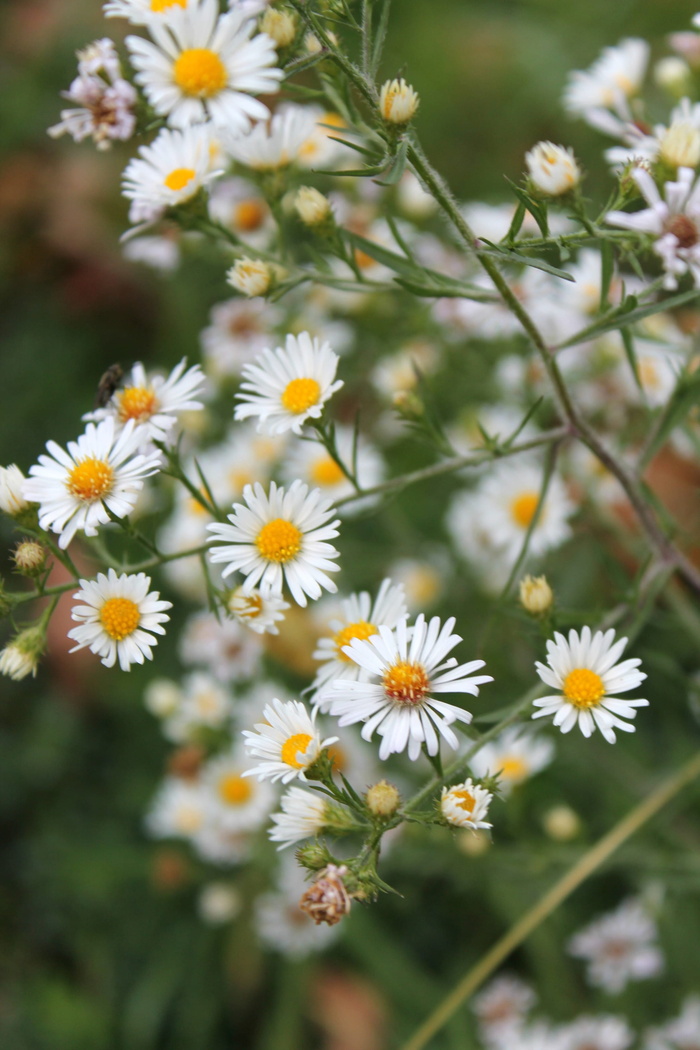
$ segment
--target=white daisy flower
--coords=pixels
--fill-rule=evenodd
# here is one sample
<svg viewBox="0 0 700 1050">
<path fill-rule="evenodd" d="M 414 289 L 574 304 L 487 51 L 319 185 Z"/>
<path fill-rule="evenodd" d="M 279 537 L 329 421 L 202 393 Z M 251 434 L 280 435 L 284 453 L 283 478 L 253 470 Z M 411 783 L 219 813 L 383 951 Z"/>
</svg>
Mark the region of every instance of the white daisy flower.
<svg viewBox="0 0 700 1050">
<path fill-rule="evenodd" d="M 352 132 L 338 113 L 325 111 L 316 107 L 306 107 L 307 111 L 314 115 L 315 125 L 305 142 L 297 149 L 296 161 L 299 166 L 308 169 L 328 169 L 348 160 L 354 155 L 352 150 L 337 140 L 352 138 Z"/>
<path fill-rule="evenodd" d="M 77 644 L 69 652 L 74 652 L 87 647 L 99 656 L 106 667 L 113 667 L 118 659 L 121 670 L 128 671 L 132 663 L 143 664 L 146 659 L 152 659 L 152 648 L 158 643 L 153 634 L 166 634 L 162 625 L 171 618 L 164 612 L 172 607 L 172 603 L 160 600 L 159 592 L 148 592 L 152 580 L 143 573 L 117 575 L 114 569 L 109 568 L 107 576 L 99 572 L 95 580 L 80 579 L 80 590 L 72 596 L 84 603 L 73 607 L 72 619 L 80 624 L 67 633 Z"/>
<path fill-rule="evenodd" d="M 276 791 L 269 782 L 242 776 L 249 762 L 237 749 L 230 753 L 220 755 L 207 763 L 201 770 L 201 779 L 212 813 L 223 828 L 229 831 L 253 831 L 264 823 L 276 798 Z"/>
<path fill-rule="evenodd" d="M 647 979 L 658 975 L 663 969 L 664 961 L 662 953 L 655 942 L 658 934 L 656 924 L 638 899 L 630 899 L 625 901 L 614 911 L 594 921 L 572 938 L 568 945 L 568 951 L 573 956 L 587 961 L 587 979 L 591 986 L 601 988 L 612 994 L 620 993 L 629 982 Z"/>
<path fill-rule="evenodd" d="M 259 639 L 244 629 L 240 623 L 228 618 L 218 619 L 216 615 L 204 609 L 188 618 L 180 640 L 179 651 L 180 658 L 185 666 L 202 665 L 221 682 L 237 682 L 243 679 L 254 677 L 260 669 L 262 649 Z"/>
<path fill-rule="evenodd" d="M 120 389 L 114 393 L 108 405 L 85 415 L 83 419 L 97 422 L 112 416 L 117 424 L 123 425 L 132 419 L 144 428 L 142 432 L 153 440 L 163 441 L 177 422 L 177 416 L 180 412 L 200 410 L 205 406 L 195 398 L 201 394 L 206 380 L 198 364 L 186 370 L 186 358 L 183 358 L 167 377 L 147 374 L 141 363 L 136 363 Z"/>
<path fill-rule="evenodd" d="M 11 464 L 7 467 L 0 467 L 0 511 L 11 517 L 16 517 L 29 509 L 29 504 L 23 495 L 23 488 L 26 482 L 26 478 L 20 468 L 16 464 Z"/>
<path fill-rule="evenodd" d="M 279 632 L 277 624 L 285 619 L 284 612 L 290 608 L 290 604 L 274 594 L 264 596 L 260 590 L 256 589 L 246 593 L 243 587 L 239 586 L 228 594 L 226 601 L 227 608 L 236 621 L 258 634 L 270 633 L 276 636 Z"/>
<path fill-rule="evenodd" d="M 153 837 L 160 838 L 177 837 L 191 839 L 199 833 L 206 819 L 206 795 L 198 781 L 188 781 L 175 777 L 168 777 L 163 782 L 152 803 L 146 816 L 146 828 Z"/>
<path fill-rule="evenodd" d="M 330 714 L 339 717 L 340 727 L 363 721 L 362 738 L 370 741 L 375 729 L 382 738 L 378 756 L 383 760 L 407 749 L 410 760 L 417 760 L 424 742 L 429 755 L 437 755 L 439 748 L 439 734 L 455 750 L 459 740 L 449 726 L 457 720 L 467 724 L 473 719 L 470 712 L 434 698 L 431 693 L 456 692 L 478 695 L 479 685 L 493 680 L 491 676 L 469 676 L 484 665 L 484 661 L 476 660 L 459 666 L 454 658 L 444 659 L 462 638 L 451 633 L 455 623 L 455 618 L 448 619 L 442 627 L 437 616 L 427 622 L 421 613 L 412 629 L 403 619 L 393 630 L 384 625 L 378 625 L 378 633 L 367 640 L 356 638 L 344 648 L 345 654 L 380 681 L 374 683 L 343 679 L 333 681 L 335 696 L 328 704 Z"/>
<path fill-rule="evenodd" d="M 677 174 L 677 181 L 665 183 L 662 197 L 651 175 L 643 169 L 637 169 L 631 174 L 649 207 L 633 213 L 613 211 L 606 214 L 606 221 L 611 225 L 653 235 L 656 239 L 652 250 L 661 258 L 665 273 L 664 288 L 672 290 L 677 287 L 679 277 L 689 273 L 696 285 L 700 279 L 700 180 L 696 180 L 695 172 L 692 168 L 680 167 Z"/>
<path fill-rule="evenodd" d="M 242 370 L 243 382 L 237 397 L 241 404 L 236 405 L 234 417 L 238 420 L 259 416 L 258 429 L 271 434 L 278 434 L 290 430 L 299 435 L 308 418 L 317 419 L 321 417 L 324 404 L 343 384 L 342 380 L 335 380 L 338 358 L 327 342 L 321 343 L 306 332 L 302 332 L 297 336 L 287 334 L 284 348 L 264 349 L 254 363 L 244 366 Z"/>
<path fill-rule="evenodd" d="M 216 304 L 211 310 L 209 326 L 203 330 L 200 336 L 206 372 L 217 379 L 239 375 L 243 366 L 251 361 L 270 343 L 271 330 L 282 320 L 278 308 L 263 301 L 235 298 Z"/>
<path fill-rule="evenodd" d="M 155 222 L 169 208 L 182 204 L 194 197 L 205 184 L 220 173 L 210 171 L 210 137 L 207 127 L 196 126 L 178 130 L 162 129 L 153 143 L 139 148 L 139 157 L 132 160 L 124 171 L 122 179 L 122 191 L 124 196 L 131 201 L 130 222 Z"/>
<path fill-rule="evenodd" d="M 247 179 L 236 177 L 218 180 L 212 186 L 208 203 L 208 210 L 211 218 L 233 232 L 245 244 L 261 251 L 268 247 L 277 230 L 275 221 L 268 204 L 258 188 Z M 275 323 L 269 320 L 265 323 L 268 329 Z"/>
<path fill-rule="evenodd" d="M 344 649 L 354 638 L 367 639 L 378 634 L 379 624 L 393 629 L 407 614 L 403 585 L 394 585 L 390 579 L 384 579 L 374 600 L 367 591 L 353 594 L 341 601 L 341 615 L 329 621 L 330 636 L 321 637 L 313 656 L 315 660 L 322 662 L 323 666 L 319 669 L 311 688 L 316 695 L 316 703 L 320 702 L 319 694 L 333 679 L 340 678 L 367 681 L 372 675 L 345 653 Z"/>
<path fill-rule="evenodd" d="M 529 176 L 536 189 L 546 196 L 556 197 L 568 193 L 580 183 L 581 172 L 572 150 L 544 140 L 536 145 L 524 155 Z"/>
<path fill-rule="evenodd" d="M 564 96 L 564 105 L 569 113 L 581 116 L 595 127 L 606 131 L 605 116 L 611 116 L 606 111 L 613 110 L 621 119 L 632 119 L 628 100 L 639 92 L 646 70 L 650 49 L 647 41 L 637 38 L 626 38 L 615 46 L 605 48 L 588 71 L 572 71 Z"/>
<path fill-rule="evenodd" d="M 243 135 L 228 132 L 222 136 L 222 142 L 229 158 L 257 172 L 273 171 L 286 167 L 295 161 L 301 149 L 316 129 L 317 113 L 313 108 L 292 104 L 288 104 L 280 108 L 269 121 L 256 124 L 248 133 Z"/>
<path fill-rule="evenodd" d="M 269 830 L 270 841 L 281 843 L 277 848 L 279 850 L 304 839 L 318 836 L 324 829 L 327 821 L 329 804 L 327 798 L 319 794 L 292 786 L 280 800 L 281 812 L 272 813 L 271 818 L 275 826 Z"/>
<path fill-rule="evenodd" d="M 691 995 L 685 1000 L 680 1015 L 659 1028 L 649 1029 L 643 1050 L 697 1050 L 700 1046 L 700 995 Z"/>
<path fill-rule="evenodd" d="M 449 787 L 443 787 L 440 802 L 440 810 L 445 820 L 453 826 L 475 830 L 492 828 L 492 824 L 483 819 L 487 814 L 493 795 L 481 786 L 475 784 L 470 777 L 466 781 Z"/>
<path fill-rule="evenodd" d="M 251 832 L 228 829 L 212 811 L 205 792 L 205 819 L 201 828 L 193 839 L 192 843 L 199 857 L 209 863 L 218 866 L 232 866 L 241 864 L 249 859 L 257 837 Z"/>
<path fill-rule="evenodd" d="M 51 440 L 45 445 L 50 456 L 40 455 L 38 465 L 32 466 L 23 487 L 24 499 L 40 504 L 39 521 L 42 528 L 60 534 L 59 547 L 65 550 L 77 531 L 82 530 L 88 536 L 96 536 L 98 526 L 110 521 L 108 510 L 121 519 L 132 511 L 146 478 L 156 473 L 161 465 L 160 452 L 139 453 L 143 440 L 143 432 L 131 420 L 119 431 L 111 418 L 98 424 L 88 423 L 85 432 L 74 442 L 68 442 L 67 451 Z"/>
<path fill-rule="evenodd" d="M 338 737 L 331 737 L 322 740 L 315 726 L 315 712 L 310 716 L 303 704 L 298 701 L 283 702 L 274 697 L 272 702 L 265 707 L 263 714 L 265 721 L 255 725 L 255 732 L 244 730 L 243 735 L 246 739 L 245 747 L 248 754 L 264 758 L 263 762 L 244 772 L 243 776 L 256 776 L 260 779 L 269 778 L 273 781 L 281 780 L 286 783 L 295 778 L 305 780 L 305 770 L 315 762 L 323 749 L 336 741 Z"/>
<path fill-rule="evenodd" d="M 246 485 L 243 495 L 247 507 L 233 503 L 234 514 L 227 516 L 230 524 L 212 523 L 206 527 L 213 534 L 212 541 L 221 540 L 225 545 L 212 547 L 211 562 L 227 564 L 221 573 L 225 577 L 238 570 L 247 575 L 242 590 L 249 595 L 258 585 L 264 595 L 280 595 L 285 581 L 296 604 L 307 606 L 307 596 L 313 599 L 320 597 L 323 588 L 334 593 L 338 588 L 326 573 L 340 570 L 333 562 L 339 555 L 335 548 L 327 541 L 337 536 L 338 520 L 330 521 L 333 511 L 330 502 L 322 499 L 320 490 L 309 491 L 306 485 L 297 480 L 288 491 L 272 482 L 268 496 L 260 484 Z"/>
<path fill-rule="evenodd" d="M 282 480 L 290 482 L 298 478 L 313 486 L 318 486 L 326 496 L 334 500 L 355 494 L 355 488 L 337 463 L 320 442 L 313 440 L 292 443 L 289 454 L 281 468 Z M 361 438 L 357 441 L 355 475 L 361 488 L 370 488 L 382 481 L 385 473 L 383 460 L 375 448 Z M 354 435 L 352 427 L 338 425 L 335 431 L 336 448 L 342 462 L 351 469 L 353 463 Z M 372 503 L 372 497 L 354 500 L 339 510 L 342 515 L 352 515 L 360 512 Z"/>
<path fill-rule="evenodd" d="M 561 1050 L 627 1050 L 635 1040 L 635 1034 L 623 1018 L 608 1015 L 598 1017 L 582 1016 L 570 1024 L 557 1028 L 557 1035 L 560 1041 Z"/>
<path fill-rule="evenodd" d="M 245 133 L 253 120 L 265 120 L 269 113 L 267 107 L 251 95 L 275 93 L 284 73 L 275 67 L 276 55 L 273 41 L 265 34 L 256 32 L 256 24 L 247 5 L 240 5 L 221 15 L 217 0 L 202 0 L 186 8 L 173 5 L 162 19 L 149 19 L 148 30 L 155 43 L 136 36 L 126 38 L 137 80 L 158 115 L 166 117 L 172 126 L 183 127 L 209 119 L 217 126 Z"/>
<path fill-rule="evenodd" d="M 486 744 L 469 761 L 470 769 L 480 778 L 499 775 L 499 791 L 504 795 L 516 786 L 546 767 L 552 760 L 555 748 L 551 740 L 543 736 L 526 731 L 519 727 L 511 727 L 503 732 L 497 739 Z"/>
<path fill-rule="evenodd" d="M 524 1026 L 527 1015 L 535 1003 L 536 997 L 531 988 L 517 977 L 509 974 L 502 974 L 495 978 L 473 999 L 472 1006 L 477 1018 L 482 1035 L 488 1044 L 504 1045 L 505 1038 Z"/>
<path fill-rule="evenodd" d="M 615 641 L 615 629 L 592 633 L 589 627 L 585 625 L 580 634 L 572 629 L 567 637 L 555 631 L 554 640 L 547 640 L 547 665 L 535 662 L 540 679 L 558 692 L 533 701 L 535 706 L 541 708 L 532 718 L 553 716 L 554 724 L 566 734 L 578 723 L 584 736 L 589 737 L 597 727 L 609 743 L 616 742 L 615 729 L 633 733 L 635 727 L 622 719 L 636 717 L 636 708 L 649 705 L 646 699 L 622 700 L 616 694 L 636 689 L 648 675 L 637 670 L 642 660 L 634 658 L 617 663 L 627 643 L 627 637 Z"/>
<path fill-rule="evenodd" d="M 218 729 L 226 727 L 231 721 L 234 711 L 232 698 L 230 692 L 219 680 L 204 672 L 195 672 L 183 679 L 181 700 L 173 712 L 166 717 L 164 725 L 164 732 L 168 739 L 178 743 L 190 741 L 197 737 L 201 729 Z"/>
<path fill-rule="evenodd" d="M 173 7 L 186 8 L 190 2 L 195 4 L 198 0 L 107 0 L 102 7 L 105 17 L 118 17 L 127 19 L 132 25 L 147 25 L 152 19 L 169 12 Z"/>
</svg>

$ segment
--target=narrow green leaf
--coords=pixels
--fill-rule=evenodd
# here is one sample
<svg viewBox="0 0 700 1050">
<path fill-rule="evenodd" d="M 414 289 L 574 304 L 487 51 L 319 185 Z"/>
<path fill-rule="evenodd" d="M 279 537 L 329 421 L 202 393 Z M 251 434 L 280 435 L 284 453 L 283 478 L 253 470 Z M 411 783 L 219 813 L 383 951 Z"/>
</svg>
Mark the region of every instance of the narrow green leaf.
<svg viewBox="0 0 700 1050">
<path fill-rule="evenodd" d="M 640 379 L 638 363 L 632 334 L 629 327 L 625 326 L 620 328 L 620 332 L 626 356 L 631 368 L 637 388 L 644 394 L 644 390 Z"/>
<path fill-rule="evenodd" d="M 494 256 L 509 262 L 517 263 L 536 268 L 559 278 L 572 282 L 575 280 L 573 276 L 567 272 L 555 267 L 544 261 L 531 256 L 527 256 L 512 250 L 506 245 L 498 245 L 483 238 L 479 239 L 489 246 L 487 254 Z"/>
<path fill-rule="evenodd" d="M 530 212 L 537 223 L 543 237 L 549 237 L 549 232 L 546 205 L 541 201 L 533 197 L 511 180 L 507 178 L 505 179 L 518 199 L 522 203 L 526 210 Z"/>
<path fill-rule="evenodd" d="M 561 349 L 596 338 L 601 335 L 619 328 L 632 325 L 649 316 L 676 308 L 698 298 L 700 294 L 699 290 L 693 289 L 668 298 L 640 306 L 634 305 L 639 301 L 633 296 L 628 296 L 620 306 L 558 345 L 556 349 Z"/>
<path fill-rule="evenodd" d="M 601 243 L 601 274 L 600 313 L 609 308 L 609 292 L 614 270 L 614 258 L 612 245 L 610 241 L 604 240 Z"/>
</svg>

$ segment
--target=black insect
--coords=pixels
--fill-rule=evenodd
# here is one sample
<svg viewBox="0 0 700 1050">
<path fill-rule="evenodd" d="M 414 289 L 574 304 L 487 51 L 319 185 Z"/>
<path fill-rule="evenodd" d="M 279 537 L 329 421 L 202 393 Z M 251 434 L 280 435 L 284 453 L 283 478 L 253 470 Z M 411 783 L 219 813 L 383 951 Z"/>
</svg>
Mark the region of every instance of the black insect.
<svg viewBox="0 0 700 1050">
<path fill-rule="evenodd" d="M 124 373 L 120 364 L 116 363 L 108 368 L 101 377 L 98 384 L 94 404 L 94 409 L 105 407 L 112 397 Z"/>
</svg>

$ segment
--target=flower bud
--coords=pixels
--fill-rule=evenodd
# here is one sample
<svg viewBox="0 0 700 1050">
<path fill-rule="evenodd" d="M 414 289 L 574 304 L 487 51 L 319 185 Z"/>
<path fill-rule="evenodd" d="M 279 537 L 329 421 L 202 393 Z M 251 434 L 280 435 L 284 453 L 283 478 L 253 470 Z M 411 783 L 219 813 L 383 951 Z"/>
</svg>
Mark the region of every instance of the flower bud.
<svg viewBox="0 0 700 1050">
<path fill-rule="evenodd" d="M 45 568 L 47 552 L 45 547 L 37 541 L 29 540 L 23 540 L 16 548 L 13 554 L 13 558 L 17 571 L 28 577 L 35 577 L 40 575 Z"/>
<path fill-rule="evenodd" d="M 303 867 L 313 871 L 319 871 L 324 869 L 329 863 L 331 859 L 331 855 L 324 845 L 318 842 L 310 842 L 299 847 L 295 852 L 295 856 L 299 864 Z"/>
<path fill-rule="evenodd" d="M 401 800 L 400 795 L 396 787 L 385 780 L 380 781 L 369 787 L 365 795 L 365 800 L 369 809 L 373 816 L 385 818 L 393 815 L 397 810 Z"/>
<path fill-rule="evenodd" d="M 338 923 L 351 909 L 351 898 L 343 881 L 343 876 L 347 874 L 347 867 L 343 865 L 339 867 L 334 864 L 328 864 L 319 877 L 302 896 L 299 905 L 300 909 L 310 916 L 317 925 L 324 923 L 331 925 Z"/>
<path fill-rule="evenodd" d="M 683 58 L 676 56 L 667 56 L 656 63 L 653 70 L 654 79 L 657 85 L 667 92 L 671 96 L 679 99 L 688 94 L 692 83 L 692 73 L 688 64 Z"/>
<path fill-rule="evenodd" d="M 263 296 L 267 293 L 271 286 L 273 274 L 271 269 L 264 261 L 243 258 L 236 261 L 227 273 L 227 280 L 232 287 L 247 297 Z"/>
<path fill-rule="evenodd" d="M 553 592 L 545 576 L 535 577 L 528 575 L 521 580 L 519 587 L 520 602 L 526 611 L 533 615 L 541 615 L 551 608 L 554 598 Z"/>
<path fill-rule="evenodd" d="M 6 467 L 0 467 L 0 510 L 9 516 L 14 518 L 30 508 L 30 503 L 24 499 L 22 492 L 25 476 L 15 464 Z"/>
<path fill-rule="evenodd" d="M 323 50 L 324 46 L 318 38 L 314 34 L 309 32 L 304 38 L 304 49 L 310 54 L 317 54 Z M 338 41 L 337 36 L 332 32 L 328 30 L 327 35 L 332 44 L 337 45 Z"/>
<path fill-rule="evenodd" d="M 174 714 L 179 707 L 182 700 L 182 693 L 180 688 L 173 680 L 160 678 L 151 681 L 146 688 L 144 696 L 144 704 L 150 713 L 159 718 L 167 718 Z"/>
<path fill-rule="evenodd" d="M 407 123 L 412 119 L 418 109 L 419 97 L 416 91 L 402 79 L 398 80 L 386 81 L 380 90 L 380 111 L 383 118 L 387 123 L 399 125 Z"/>
<path fill-rule="evenodd" d="M 315 188 L 306 186 L 301 186 L 297 193 L 294 202 L 295 209 L 303 223 L 310 227 L 318 226 L 328 219 L 331 215 L 330 203 L 326 197 Z"/>
<path fill-rule="evenodd" d="M 198 901 L 198 911 L 201 918 L 210 925 L 221 925 L 233 919 L 239 913 L 241 905 L 240 896 L 234 887 L 224 882 L 210 882 L 202 888 Z"/>
<path fill-rule="evenodd" d="M 545 141 L 537 144 L 525 156 L 529 177 L 535 189 L 546 196 L 557 197 L 565 194 L 574 189 L 580 182 L 581 173 L 572 150 Z"/>
<path fill-rule="evenodd" d="M 0 673 L 7 676 L 16 681 L 20 681 L 29 675 L 35 676 L 40 658 L 45 646 L 45 630 L 43 626 L 31 626 L 18 634 L 0 653 Z"/>
<path fill-rule="evenodd" d="M 260 22 L 260 30 L 272 38 L 277 48 L 284 48 L 291 44 L 295 38 L 298 24 L 296 16 L 290 11 L 282 9 L 267 8 Z"/>
<path fill-rule="evenodd" d="M 543 826 L 547 835 L 556 841 L 569 841 L 579 834 L 581 827 L 580 819 L 573 809 L 565 805 L 557 805 L 547 811 L 543 818 Z"/>
<path fill-rule="evenodd" d="M 695 168 L 700 161 L 700 130 L 688 121 L 678 121 L 671 124 L 661 138 L 659 152 L 659 159 L 674 168 L 683 167 Z"/>
</svg>

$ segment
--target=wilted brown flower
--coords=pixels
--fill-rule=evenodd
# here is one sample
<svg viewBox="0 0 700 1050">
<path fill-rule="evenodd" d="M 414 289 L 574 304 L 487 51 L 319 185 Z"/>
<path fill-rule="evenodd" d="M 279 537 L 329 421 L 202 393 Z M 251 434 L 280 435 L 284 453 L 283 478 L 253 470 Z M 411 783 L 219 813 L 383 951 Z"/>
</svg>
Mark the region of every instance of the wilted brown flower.
<svg viewBox="0 0 700 1050">
<path fill-rule="evenodd" d="M 316 880 L 302 896 L 299 905 L 300 909 L 308 914 L 317 924 L 324 923 L 331 925 L 338 923 L 350 910 L 351 904 L 351 898 L 342 879 L 348 873 L 345 865 L 339 867 L 333 864 L 329 864 Z"/>
</svg>

